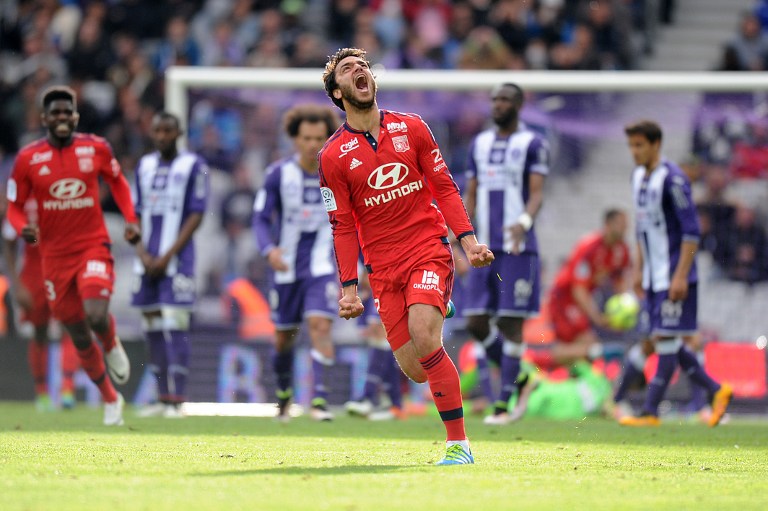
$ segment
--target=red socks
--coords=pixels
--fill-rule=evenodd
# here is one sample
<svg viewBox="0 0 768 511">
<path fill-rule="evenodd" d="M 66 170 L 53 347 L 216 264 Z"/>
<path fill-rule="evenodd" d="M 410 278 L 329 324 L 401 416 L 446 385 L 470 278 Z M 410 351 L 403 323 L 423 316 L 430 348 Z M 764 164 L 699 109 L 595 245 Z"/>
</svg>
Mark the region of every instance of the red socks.
<svg viewBox="0 0 768 511">
<path fill-rule="evenodd" d="M 442 346 L 419 360 L 427 374 L 429 386 L 436 406 L 445 425 L 447 434 L 446 441 L 459 441 L 467 439 L 464 426 L 463 409 L 459 377 L 456 367 Z"/>
<path fill-rule="evenodd" d="M 110 403 L 117 400 L 117 393 L 111 381 L 106 372 L 106 368 L 101 351 L 96 343 L 92 342 L 87 348 L 78 350 L 78 353 L 82 367 L 92 381 L 96 384 L 100 391 L 104 401 Z"/>
<path fill-rule="evenodd" d="M 61 359 L 62 377 L 61 392 L 74 392 L 74 375 L 79 367 L 79 362 L 78 355 L 70 336 L 67 334 L 63 334 L 60 343 Z"/>
<path fill-rule="evenodd" d="M 48 345 L 36 342 L 32 340 L 28 345 L 28 362 L 34 382 L 35 395 L 48 394 L 48 385 L 47 381 L 48 375 Z"/>
<path fill-rule="evenodd" d="M 106 333 L 100 333 L 93 331 L 101 343 L 105 351 L 108 352 L 112 350 L 116 344 L 115 339 L 116 332 L 115 321 L 113 314 L 109 314 L 108 319 L 108 328 Z"/>
</svg>

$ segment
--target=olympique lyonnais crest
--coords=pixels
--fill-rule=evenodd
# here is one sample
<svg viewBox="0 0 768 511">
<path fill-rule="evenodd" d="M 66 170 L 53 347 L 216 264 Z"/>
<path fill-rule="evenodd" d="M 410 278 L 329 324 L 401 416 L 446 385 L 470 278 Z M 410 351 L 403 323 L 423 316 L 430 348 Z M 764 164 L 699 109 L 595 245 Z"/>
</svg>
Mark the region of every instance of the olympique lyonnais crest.
<svg viewBox="0 0 768 511">
<path fill-rule="evenodd" d="M 92 172 L 94 168 L 93 158 L 79 158 L 78 161 L 80 171 L 85 173 Z"/>
<path fill-rule="evenodd" d="M 393 137 L 392 139 L 394 147 L 396 152 L 405 152 L 410 149 L 408 140 L 407 135 L 401 135 L 403 136 Z"/>
</svg>

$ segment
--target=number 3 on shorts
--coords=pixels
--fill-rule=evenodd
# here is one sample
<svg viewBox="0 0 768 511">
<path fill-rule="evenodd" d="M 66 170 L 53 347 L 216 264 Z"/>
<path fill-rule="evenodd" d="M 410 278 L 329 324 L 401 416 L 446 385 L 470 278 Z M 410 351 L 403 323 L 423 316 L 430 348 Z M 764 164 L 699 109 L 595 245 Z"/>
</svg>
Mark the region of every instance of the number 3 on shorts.
<svg viewBox="0 0 768 511">
<path fill-rule="evenodd" d="M 50 301 L 54 301 L 56 298 L 56 293 L 55 291 L 53 282 L 49 280 L 45 280 L 46 298 Z"/>
</svg>

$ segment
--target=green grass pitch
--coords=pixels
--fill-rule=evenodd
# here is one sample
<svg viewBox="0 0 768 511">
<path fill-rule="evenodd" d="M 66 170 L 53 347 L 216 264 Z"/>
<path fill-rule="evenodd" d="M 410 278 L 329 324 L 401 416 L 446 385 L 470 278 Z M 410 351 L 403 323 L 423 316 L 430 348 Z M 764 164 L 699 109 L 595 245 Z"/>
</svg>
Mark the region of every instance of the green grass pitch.
<svg viewBox="0 0 768 511">
<path fill-rule="evenodd" d="M 443 428 L 436 417 L 419 417 L 400 422 L 373 423 L 341 416 L 331 423 L 314 423 L 303 416 L 284 426 L 269 419 L 209 417 L 191 417 L 181 420 L 135 418 L 133 409 L 126 409 L 126 426 L 117 429 L 100 426 L 101 410 L 81 407 L 71 412 L 37 414 L 31 404 L 0 403 L 0 510 L 328 510 L 471 511 L 498 510 L 738 510 L 765 509 L 768 496 L 768 423 L 736 420 L 713 430 L 697 424 L 667 422 L 660 429 L 622 429 L 611 421 L 596 419 L 573 422 L 524 421 L 504 428 L 488 429 L 475 417 L 467 420 L 476 462 L 475 466 L 439 467 L 430 465 L 444 453 Z"/>
</svg>

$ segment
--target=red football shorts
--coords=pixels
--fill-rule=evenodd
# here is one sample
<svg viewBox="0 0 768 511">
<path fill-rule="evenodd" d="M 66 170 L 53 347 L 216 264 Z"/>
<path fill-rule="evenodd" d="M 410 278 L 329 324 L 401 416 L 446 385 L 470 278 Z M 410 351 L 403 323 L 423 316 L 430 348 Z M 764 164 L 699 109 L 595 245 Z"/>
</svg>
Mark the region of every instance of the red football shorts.
<svg viewBox="0 0 768 511">
<path fill-rule="evenodd" d="M 25 287 L 30 294 L 32 299 L 32 305 L 31 309 L 22 309 L 20 319 L 23 322 L 28 322 L 37 327 L 46 325 L 50 322 L 51 313 L 46 295 L 41 261 L 39 256 L 29 256 L 30 251 L 27 251 L 24 260 L 24 264 L 19 276 L 20 283 Z"/>
<path fill-rule="evenodd" d="M 43 260 L 46 294 L 54 317 L 66 325 L 85 319 L 83 301 L 87 299 L 109 299 L 112 293 L 114 280 L 113 259 L 108 248 L 104 246 L 97 246 L 87 251 L 65 256 Z"/>
<path fill-rule="evenodd" d="M 557 341 L 567 343 L 573 342 L 577 337 L 591 329 L 591 323 L 588 317 L 583 311 L 575 302 L 572 297 L 565 294 L 554 293 L 550 298 L 549 307 L 550 314 Z"/>
<path fill-rule="evenodd" d="M 413 256 L 386 268 L 372 268 L 369 278 L 375 302 L 391 348 L 394 352 L 410 340 L 408 325 L 408 308 L 414 304 L 426 304 L 436 306 L 444 316 L 451 295 L 454 272 L 453 256 L 449 244 L 436 243 L 432 246 L 420 247 Z"/>
</svg>

